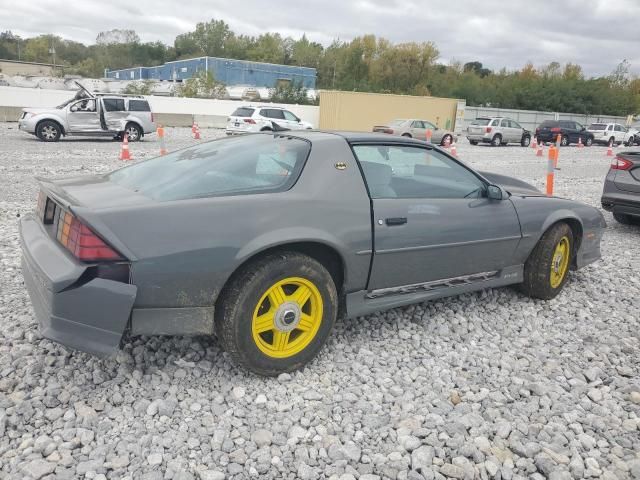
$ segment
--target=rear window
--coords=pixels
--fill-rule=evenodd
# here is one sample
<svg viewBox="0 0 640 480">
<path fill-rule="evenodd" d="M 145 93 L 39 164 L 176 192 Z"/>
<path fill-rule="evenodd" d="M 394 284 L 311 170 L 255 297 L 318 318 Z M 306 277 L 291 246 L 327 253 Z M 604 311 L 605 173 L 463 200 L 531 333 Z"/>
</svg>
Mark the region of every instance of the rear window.
<svg viewBox="0 0 640 480">
<path fill-rule="evenodd" d="M 607 124 L 591 124 L 588 129 L 591 130 L 597 130 L 595 131 L 601 130 L 605 130 L 607 126 Z"/>
<path fill-rule="evenodd" d="M 149 105 L 147 101 L 143 100 L 129 100 L 129 111 L 137 111 L 150 112 L 151 110 Z"/>
<path fill-rule="evenodd" d="M 124 99 L 120 99 L 105 98 L 103 101 L 104 107 L 107 112 L 121 111 L 125 111 L 125 104 Z"/>
<path fill-rule="evenodd" d="M 488 125 L 491 120 L 492 119 L 484 118 L 480 118 L 473 120 L 470 125 L 486 126 Z"/>
<path fill-rule="evenodd" d="M 256 109 L 244 107 L 240 107 L 235 110 L 232 114 L 232 116 L 241 117 L 251 117 Z"/>
<path fill-rule="evenodd" d="M 295 183 L 307 159 L 310 149 L 310 143 L 304 140 L 281 136 L 264 135 L 228 138 L 191 147 L 120 169 L 106 176 L 110 181 L 158 201 L 170 201 L 190 198 L 263 193 L 288 190 Z"/>
</svg>

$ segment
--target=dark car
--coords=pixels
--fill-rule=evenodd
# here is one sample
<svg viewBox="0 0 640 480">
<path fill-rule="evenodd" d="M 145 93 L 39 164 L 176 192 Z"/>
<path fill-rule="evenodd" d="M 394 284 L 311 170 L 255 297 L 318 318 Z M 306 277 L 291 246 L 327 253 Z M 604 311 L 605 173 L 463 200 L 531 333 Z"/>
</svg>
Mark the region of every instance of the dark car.
<svg viewBox="0 0 640 480">
<path fill-rule="evenodd" d="M 561 145 L 566 146 L 573 143 L 578 144 L 580 139 L 585 146 L 590 146 L 594 143 L 594 138 L 593 134 L 587 131 L 585 127 L 578 122 L 570 120 L 545 120 L 536 130 L 536 136 L 539 142 L 551 142 L 555 143 L 558 135 L 561 135 Z"/>
<path fill-rule="evenodd" d="M 20 218 L 24 277 L 44 337 L 74 348 L 100 355 L 114 353 L 126 332 L 136 335 L 216 335 L 232 359 L 258 373 L 270 375 L 298 369 L 314 357 L 325 343 L 338 314 L 353 318 L 381 310 L 482 289 L 516 284 L 531 297 L 549 300 L 559 294 L 569 277 L 568 270 L 581 268 L 600 258 L 600 242 L 606 223 L 598 208 L 567 199 L 546 196 L 532 186 L 507 176 L 478 173 L 438 147 L 416 139 L 380 134 L 303 131 L 232 137 L 203 144 L 138 163 L 107 174 L 42 182 L 37 212 Z"/>
<path fill-rule="evenodd" d="M 604 209 L 613 213 L 614 218 L 620 223 L 625 224 L 636 224 L 640 223 L 640 151 L 618 153 L 613 160 L 605 181 L 601 202 Z"/>
</svg>

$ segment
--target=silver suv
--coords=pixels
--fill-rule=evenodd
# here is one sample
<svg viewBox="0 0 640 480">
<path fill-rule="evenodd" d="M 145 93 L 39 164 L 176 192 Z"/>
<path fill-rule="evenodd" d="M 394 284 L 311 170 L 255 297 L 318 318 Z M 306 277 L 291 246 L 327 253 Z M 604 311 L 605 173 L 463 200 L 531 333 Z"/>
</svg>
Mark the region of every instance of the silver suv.
<svg viewBox="0 0 640 480">
<path fill-rule="evenodd" d="M 62 135 L 67 136 L 73 135 L 84 136 L 109 136 L 120 140 L 125 132 L 129 141 L 138 141 L 146 134 L 155 132 L 156 128 L 151 110 L 148 101 L 141 96 L 91 93 L 80 84 L 76 82 L 80 89 L 73 98 L 55 108 L 25 108 L 18 122 L 18 126 L 20 130 L 36 135 L 41 140 L 47 142 L 54 142 L 59 140 Z"/>
<path fill-rule="evenodd" d="M 513 120 L 505 117 L 479 117 L 471 122 L 467 129 L 467 138 L 472 145 L 476 145 L 481 142 L 488 143 L 494 146 L 505 145 L 509 143 L 518 143 L 524 147 L 529 146 L 531 141 L 531 133 Z"/>
</svg>

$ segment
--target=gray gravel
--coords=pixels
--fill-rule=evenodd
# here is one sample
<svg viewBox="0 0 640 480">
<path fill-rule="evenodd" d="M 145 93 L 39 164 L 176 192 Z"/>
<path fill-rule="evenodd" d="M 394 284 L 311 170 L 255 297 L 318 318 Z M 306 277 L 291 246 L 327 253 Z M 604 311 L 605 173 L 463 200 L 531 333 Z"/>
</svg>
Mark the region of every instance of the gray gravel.
<svg viewBox="0 0 640 480">
<path fill-rule="evenodd" d="M 214 338 L 135 338 L 115 359 L 104 361 L 62 348 L 40 336 L 20 273 L 17 216 L 34 208 L 37 187 L 32 177 L 104 172 L 119 165 L 117 142 L 72 140 L 47 145 L 17 131 L 16 124 L 0 124 L 0 434 L 0 478 L 47 478 L 221 480 L 226 478 L 351 479 L 505 479 L 640 478 L 640 319 L 640 229 L 617 225 L 608 213 L 602 261 L 573 275 L 564 293 L 551 302 L 529 300 L 511 289 L 491 290 L 395 310 L 350 321 L 339 321 L 325 350 L 306 370 L 274 379 L 258 378 L 232 366 Z M 603 179 L 609 165 L 605 147 L 562 149 L 557 193 L 598 205 Z M 458 154 L 477 168 L 514 175 L 542 187 L 546 163 L 529 149 L 473 147 L 461 142 Z M 135 159 L 149 157 L 160 149 L 154 137 L 130 146 Z M 167 129 L 169 150 L 192 143 L 189 129 Z M 221 133 L 204 129 L 205 140 Z"/>
</svg>

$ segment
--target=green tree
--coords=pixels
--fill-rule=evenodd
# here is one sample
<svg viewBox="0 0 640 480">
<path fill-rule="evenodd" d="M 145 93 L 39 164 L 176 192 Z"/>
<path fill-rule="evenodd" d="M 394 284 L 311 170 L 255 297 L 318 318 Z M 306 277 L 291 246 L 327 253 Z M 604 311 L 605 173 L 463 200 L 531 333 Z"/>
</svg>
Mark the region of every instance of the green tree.
<svg viewBox="0 0 640 480">
<path fill-rule="evenodd" d="M 281 84 L 270 90 L 270 100 L 275 103 L 294 104 L 304 105 L 313 103 L 308 97 L 308 90 L 303 86 L 302 82 L 293 82 L 286 84 Z"/>
<path fill-rule="evenodd" d="M 208 71 L 201 71 L 195 76 L 185 81 L 177 88 L 176 92 L 177 96 L 193 98 L 224 98 L 226 95 L 226 87 L 223 83 L 216 80 L 212 72 L 207 70 Z"/>
</svg>

